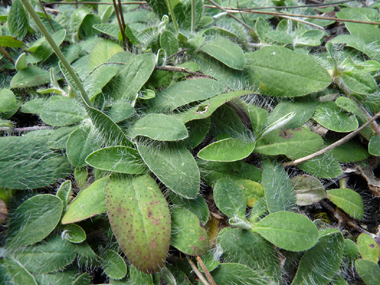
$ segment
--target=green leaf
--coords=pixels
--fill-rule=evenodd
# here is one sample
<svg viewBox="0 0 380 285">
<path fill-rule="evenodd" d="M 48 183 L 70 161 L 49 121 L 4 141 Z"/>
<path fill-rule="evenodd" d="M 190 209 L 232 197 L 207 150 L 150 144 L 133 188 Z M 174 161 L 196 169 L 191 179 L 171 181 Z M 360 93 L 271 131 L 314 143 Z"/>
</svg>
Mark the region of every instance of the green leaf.
<svg viewBox="0 0 380 285">
<path fill-rule="evenodd" d="M 37 283 L 35 279 L 31 273 L 25 269 L 25 267 L 18 261 L 12 258 L 5 258 L 3 264 L 10 279 L 12 283 L 13 284 L 18 285 L 22 285 L 26 284 L 31 285 L 37 285 Z"/>
<path fill-rule="evenodd" d="M 208 206 L 204 198 L 200 195 L 193 199 L 185 199 L 178 195 L 173 192 L 169 192 L 170 199 L 173 204 L 174 205 L 178 207 L 184 208 L 191 211 L 193 213 L 199 218 L 203 225 L 205 225 L 209 219 L 209 211 Z"/>
<path fill-rule="evenodd" d="M 67 156 L 70 162 L 76 167 L 82 167 L 87 165 L 85 160 L 87 156 L 97 149 L 101 147 L 101 142 L 98 141 L 94 132 L 92 132 L 90 128 L 81 127 L 83 128 L 79 128 L 70 134 L 66 144 L 66 150 Z"/>
<path fill-rule="evenodd" d="M 164 264 L 169 249 L 171 226 L 170 215 L 167 203 L 163 195 L 155 181 L 148 175 L 133 177 L 119 177 L 111 176 L 107 188 L 107 207 L 108 215 L 112 229 L 121 248 L 128 258 L 129 261 L 139 270 L 144 272 L 151 273 L 159 271 Z"/>
<path fill-rule="evenodd" d="M 132 138 L 139 136 L 143 136 L 148 137 L 155 140 L 164 141 L 175 141 L 184 139 L 188 137 L 187 129 L 184 124 L 177 119 L 171 116 L 162 114 L 149 114 L 144 117 L 136 121 L 128 130 L 127 135 Z"/>
<path fill-rule="evenodd" d="M 62 224 L 68 224 L 73 223 L 84 220 L 91 217 L 104 212 L 107 210 L 106 204 L 106 200 L 105 191 L 109 178 L 108 176 L 103 178 L 99 179 L 94 182 L 87 188 L 81 190 L 75 198 L 68 206 L 62 218 Z"/>
<path fill-rule="evenodd" d="M 102 267 L 107 276 L 114 279 L 121 279 L 125 277 L 127 273 L 127 267 L 125 262 L 123 258 L 116 252 L 112 250 L 108 249 L 104 256 L 103 257 L 103 262 Z"/>
<path fill-rule="evenodd" d="M 227 39 L 222 37 L 218 37 L 206 43 L 200 50 L 206 53 L 212 57 L 223 63 L 229 67 L 235 69 L 240 70 L 244 69 L 246 64 L 243 51 L 239 46 Z"/>
<path fill-rule="evenodd" d="M 130 268 L 130 279 L 133 283 L 131 284 L 140 284 L 138 283 L 149 285 L 153 285 L 156 283 L 153 283 L 153 278 L 151 274 L 147 274 L 137 269 L 135 266 L 132 265 L 128 268 Z"/>
<path fill-rule="evenodd" d="M 273 245 L 259 235 L 250 231 L 234 228 L 236 229 L 228 228 L 227 230 L 223 230 L 223 234 L 218 235 L 217 243 L 221 248 L 223 252 L 223 260 L 227 263 L 234 262 L 246 265 L 260 274 L 264 280 L 269 283 L 280 284 L 281 274 L 280 262 Z"/>
<path fill-rule="evenodd" d="M 8 248 L 10 247 L 30 245 L 40 241 L 50 234 L 57 225 L 61 217 L 63 208 L 63 204 L 60 198 L 49 194 L 40 194 L 28 199 L 16 209 L 10 222 L 7 234 L 7 240 L 6 244 Z"/>
<path fill-rule="evenodd" d="M 295 192 L 293 186 L 289 177 L 282 166 L 274 161 L 268 159 L 263 162 L 263 168 L 262 179 L 261 183 L 264 188 L 266 200 L 268 205 L 268 209 L 270 213 L 281 211 L 289 211 L 293 209 L 295 205 L 296 199 Z"/>
<path fill-rule="evenodd" d="M 366 73 L 358 71 L 343 71 L 343 73 L 342 78 L 344 83 L 351 91 L 352 92 L 359 94 L 365 94 L 363 95 L 374 93 L 377 89 L 377 84 L 373 77 L 368 73 Z"/>
<path fill-rule="evenodd" d="M 246 179 L 242 180 L 244 179 L 235 181 L 243 190 L 244 193 L 247 199 L 247 206 L 249 207 L 253 207 L 256 202 L 262 197 L 264 197 L 264 189 L 262 185 L 254 181 L 248 180 Z"/>
<path fill-rule="evenodd" d="M 33 189 L 46 186 L 55 183 L 57 179 L 66 177 L 70 171 L 70 165 L 66 158 L 60 154 L 52 151 L 47 144 L 50 136 L 38 137 L 13 137 L 0 137 L 0 187 L 15 189 Z"/>
<path fill-rule="evenodd" d="M 225 85 L 214 80 L 210 79 L 200 78 L 177 82 L 165 90 L 161 92 L 153 99 L 149 101 L 149 103 L 153 110 L 172 111 L 180 107 L 196 101 L 199 101 L 208 99 L 223 92 L 225 88 Z"/>
<path fill-rule="evenodd" d="M 252 226 L 252 231 L 259 234 L 270 242 L 279 247 L 289 251 L 295 251 L 293 252 L 303 251 L 313 247 L 318 242 L 318 231 L 316 226 L 305 216 L 291 212 L 284 211 L 280 211 L 268 215 Z"/>
<path fill-rule="evenodd" d="M 167 6 L 166 0 L 148 0 L 147 2 L 148 4 L 157 15 L 160 19 L 161 18 L 165 15 L 169 15 L 169 12 Z"/>
<path fill-rule="evenodd" d="M 234 92 L 217 95 L 210 99 L 205 101 L 198 105 L 189 109 L 189 110 L 180 113 L 175 117 L 184 123 L 186 123 L 193 120 L 197 120 L 206 118 L 212 115 L 213 112 L 222 105 L 235 98 L 246 95 L 253 92 L 242 90 L 240 91 L 236 91 Z"/>
<path fill-rule="evenodd" d="M 70 200 L 70 197 L 72 193 L 72 185 L 70 180 L 68 180 L 62 183 L 57 191 L 56 196 L 60 198 L 62 200 L 64 209 L 65 209 Z"/>
<path fill-rule="evenodd" d="M 372 262 L 372 261 L 361 259 L 359 259 L 355 261 L 355 267 L 356 271 L 366 284 L 367 285 L 375 285 L 379 284 L 380 280 L 380 269 L 377 263 Z"/>
<path fill-rule="evenodd" d="M 118 36 L 120 31 L 120 27 L 117 25 L 115 24 L 103 23 L 101 24 L 97 24 L 93 25 L 93 28 L 101 32 L 114 38 L 114 39 L 118 39 Z M 113 9 L 113 7 L 109 7 L 112 9 Z"/>
<path fill-rule="evenodd" d="M 147 172 L 147 168 L 140 156 L 137 150 L 128 147 L 122 146 L 116 146 L 114 147 L 109 147 L 103 148 L 91 153 L 86 159 L 86 162 L 90 165 L 98 169 L 122 173 L 131 174 L 143 174 Z"/>
<path fill-rule="evenodd" d="M 296 197 L 296 205 L 301 206 L 311 205 L 320 201 L 326 197 L 326 192 L 323 185 L 318 179 L 312 176 L 306 175 L 298 175 L 291 180 L 294 186 Z"/>
<path fill-rule="evenodd" d="M 344 260 L 345 259 L 344 261 L 346 261 L 351 264 L 357 259 L 360 257 L 360 254 L 357 246 L 356 243 L 349 239 L 345 239 Z"/>
<path fill-rule="evenodd" d="M 259 134 L 264 127 L 267 121 L 268 115 L 268 111 L 262 108 L 258 107 L 254 105 L 248 105 L 248 111 L 252 127 L 253 133 L 256 137 Z"/>
<path fill-rule="evenodd" d="M 379 134 L 375 134 L 371 139 L 368 146 L 368 151 L 371 155 L 376 156 L 380 156 L 380 136 Z"/>
<path fill-rule="evenodd" d="M 265 138 L 258 141 L 256 147 L 254 151 L 255 152 L 267 155 L 285 155 L 292 159 L 296 159 L 310 154 L 315 152 L 321 149 L 323 145 L 323 139 L 317 134 L 311 131 L 307 128 L 302 128 L 300 127 L 296 129 L 276 130 L 269 133 Z"/>
<path fill-rule="evenodd" d="M 15 63 L 15 64 L 16 71 L 19 71 L 23 69 L 27 68 L 28 65 L 26 59 L 26 55 L 24 51 L 17 59 Z"/>
<path fill-rule="evenodd" d="M 250 164 L 242 162 L 242 161 L 226 163 L 222 162 L 214 162 L 201 160 L 197 160 L 198 165 L 202 176 L 202 180 L 211 187 L 221 178 L 228 178 L 232 180 L 249 179 L 247 180 L 259 181 L 261 178 L 262 170 Z"/>
<path fill-rule="evenodd" d="M 198 157 L 205 160 L 223 162 L 229 162 L 241 160 L 249 156 L 255 148 L 256 142 L 249 142 L 242 140 L 234 138 L 228 138 L 216 142 L 209 145 L 204 148 L 198 153 Z"/>
<path fill-rule="evenodd" d="M 307 285 L 317 284 L 320 285 L 325 285 L 329 284 L 334 276 L 338 271 L 342 260 L 344 248 L 344 239 L 341 232 L 333 230 L 326 230 L 319 239 L 316 245 L 312 248 L 306 251 L 301 260 L 295 277 L 293 280 L 292 285 L 300 284 Z M 318 271 L 314 269 L 318 267 Z"/>
<path fill-rule="evenodd" d="M 20 0 L 17 0 L 12 3 L 8 16 L 8 28 L 11 35 L 17 38 L 22 39 L 24 38 L 28 31 L 29 25 L 29 19 L 28 14 Z"/>
<path fill-rule="evenodd" d="M 77 129 L 78 129 L 79 126 L 75 126 L 71 127 L 63 127 L 56 129 L 50 137 L 48 143 L 49 148 L 54 149 L 65 149 L 66 147 L 66 143 L 71 133 Z"/>
<path fill-rule="evenodd" d="M 335 103 L 330 101 L 331 102 L 320 102 L 317 108 L 313 117 L 317 122 L 326 128 L 333 131 L 338 132 L 350 132 L 358 128 L 358 122 L 355 116 L 348 113 L 342 111 Z"/>
<path fill-rule="evenodd" d="M 245 216 L 247 200 L 242 188 L 234 182 L 227 179 L 221 179 L 214 185 L 214 198 L 216 206 L 226 215 L 231 218 L 236 216 L 244 220 Z"/>
<path fill-rule="evenodd" d="M 207 118 L 203 120 L 197 120 L 191 121 L 186 123 L 186 128 L 189 134 L 189 137 L 184 140 L 183 141 L 184 145 L 190 150 L 193 149 L 201 143 L 205 138 L 208 133 L 209 129 L 210 129 L 211 121 L 209 118 Z"/>
<path fill-rule="evenodd" d="M 182 252 L 189 255 L 202 255 L 206 253 L 209 245 L 208 236 L 205 228 L 201 225 L 199 220 L 196 215 L 188 210 L 183 208 L 176 207 L 171 210 L 172 223 L 172 227 L 171 244 L 173 246 Z"/>
<path fill-rule="evenodd" d="M 53 50 L 49 43 L 48 42 L 45 37 L 43 37 L 33 43 L 27 50 L 33 53 L 33 57 L 34 56 L 36 61 L 43 61 L 45 60 L 53 54 Z M 66 36 L 66 30 L 61 30 L 57 32 L 51 35 L 51 36 L 53 40 L 57 46 L 60 46 L 64 40 Z"/>
<path fill-rule="evenodd" d="M 84 82 L 84 87 L 90 99 L 92 99 L 97 95 L 102 92 L 102 88 L 115 76 L 118 71 L 118 70 L 115 66 L 109 65 L 102 65 L 97 68 L 88 76 Z"/>
<path fill-rule="evenodd" d="M 0 92 L 0 113 L 11 111 L 12 109 L 16 108 L 16 98 L 13 92 L 9 89 L 1 89 Z"/>
<path fill-rule="evenodd" d="M 339 189 L 327 190 L 327 198 L 333 202 L 337 206 L 342 209 L 348 214 L 354 218 L 359 220 L 363 219 L 364 211 L 364 206 L 363 201 L 360 195 L 356 192 L 350 189 L 344 188 Z"/>
<path fill-rule="evenodd" d="M 65 225 L 62 227 L 63 231 L 61 235 L 61 238 L 69 241 L 72 243 L 82 243 L 85 239 L 86 241 L 86 234 L 83 228 L 80 226 L 76 224 L 68 224 L 70 225 Z"/>
<path fill-rule="evenodd" d="M 319 156 L 297 165 L 298 168 L 312 175 L 316 176 L 320 178 L 333 178 L 337 177 L 342 174 L 342 169 L 340 165 L 332 155 L 331 153 L 327 153 L 327 154 Z"/>
<path fill-rule="evenodd" d="M 101 23 L 101 19 L 99 15 L 95 14 L 87 14 L 80 25 L 79 34 L 81 38 L 87 38 L 96 37 L 99 33 L 99 31 L 93 28 L 94 25 L 99 24 Z"/>
<path fill-rule="evenodd" d="M 178 51 L 179 46 L 178 45 L 178 41 L 174 34 L 168 30 L 164 30 L 166 31 L 163 31 L 160 37 L 160 44 L 161 46 L 165 51 L 168 57 L 174 54 Z"/>
<path fill-rule="evenodd" d="M 54 126 L 64 126 L 73 124 L 79 122 L 83 120 L 87 117 L 85 111 L 75 99 L 70 98 L 61 96 L 59 100 L 50 101 L 49 103 L 45 105 L 40 114 L 42 120 L 47 124 Z"/>
<path fill-rule="evenodd" d="M 119 80 L 115 91 L 118 97 L 129 102 L 134 101 L 137 96 L 137 94 L 149 78 L 154 70 L 155 64 L 155 58 L 154 54 L 149 53 L 147 54 L 143 54 L 132 57 L 123 67 L 119 74 L 114 78 Z"/>
<path fill-rule="evenodd" d="M 262 277 L 259 273 L 253 270 L 247 266 L 242 264 L 234 263 L 222 263 L 216 269 L 211 272 L 211 276 L 212 276 L 216 284 L 235 285 L 258 285 L 263 284 Z"/>
<path fill-rule="evenodd" d="M 74 176 L 75 180 L 80 188 L 84 188 L 86 186 L 88 174 L 88 169 L 86 165 L 85 167 L 79 168 L 81 167 L 76 167 L 74 171 Z"/>
<path fill-rule="evenodd" d="M 0 36 L 0 45 L 4 47 L 8 47 L 21 48 L 25 46 L 25 44 L 21 41 L 11 36 Z"/>
<path fill-rule="evenodd" d="M 17 72 L 15 76 L 13 76 L 11 83 L 11 88 L 25 88 L 38 86 L 50 83 L 50 77 L 49 72 L 46 71 L 36 66 L 28 66 L 28 67 Z"/>
<path fill-rule="evenodd" d="M 369 157 L 369 153 L 368 153 L 366 148 L 356 141 L 351 140 L 339 146 L 334 148 L 331 152 L 334 158 L 338 161 L 342 163 L 351 163 L 361 161 L 366 159 Z M 333 144 L 334 140 L 329 139 L 325 141 L 327 142 L 327 145 Z"/>
<path fill-rule="evenodd" d="M 90 285 L 91 281 L 91 275 L 87 273 L 84 273 L 80 275 L 73 281 L 72 285 Z"/>
<path fill-rule="evenodd" d="M 59 270 L 72 263 L 76 256 L 76 252 L 74 246 L 70 242 L 63 239 L 59 236 L 55 236 L 51 238 L 36 245 L 26 247 L 15 251 L 15 256 L 20 263 L 24 265 L 27 270 L 33 273 L 47 273 Z"/>
<path fill-rule="evenodd" d="M 37 99 L 33 99 L 24 103 L 21 108 L 21 112 L 25 113 L 38 114 L 41 112 L 45 104 L 49 102 L 49 99 L 47 98 L 35 98 Z"/>
<path fill-rule="evenodd" d="M 35 273 L 33 274 L 35 278 L 39 285 L 46 285 L 55 284 L 59 285 L 72 284 L 78 274 L 80 274 L 79 270 L 67 270 L 62 272 L 46 273 Z"/>
<path fill-rule="evenodd" d="M 119 52 L 123 52 L 124 51 L 122 47 L 116 43 L 110 40 L 103 40 L 96 44 L 96 45 L 93 49 L 90 55 L 90 59 L 88 67 L 88 70 L 92 70 L 96 67 L 106 62 L 114 55 Z M 78 9 L 74 11 L 78 11 L 80 9 Z"/>
<path fill-rule="evenodd" d="M 264 47 L 257 51 L 246 54 L 248 72 L 250 83 L 259 87 L 262 93 L 266 95 L 280 97 L 293 97 L 302 96 L 307 94 L 325 89 L 331 82 L 331 78 L 327 71 L 315 62 L 310 56 L 294 52 L 286 48 L 273 46 L 271 47 Z"/>
<path fill-rule="evenodd" d="M 182 145 L 171 143 L 166 145 L 155 147 L 145 145 L 140 143 L 141 144 L 137 144 L 139 153 L 149 168 L 167 187 L 178 195 L 188 199 L 194 198 L 198 195 L 200 187 L 200 176 L 198 167 L 191 153 Z"/>
<path fill-rule="evenodd" d="M 109 109 L 108 116 L 116 123 L 118 123 L 129 118 L 135 113 L 135 109 L 132 107 L 130 103 L 119 100 L 118 102 L 112 105 L 110 111 Z"/>
<path fill-rule="evenodd" d="M 313 115 L 317 107 L 317 101 L 312 100 L 309 97 L 308 100 L 301 100 L 287 101 L 283 101 L 277 104 L 274 110 L 270 114 L 267 121 L 267 126 L 273 123 L 287 114 L 293 112 L 295 113 L 295 116 L 287 123 L 281 129 L 294 128 L 302 127 Z"/>
<path fill-rule="evenodd" d="M 375 240 L 370 235 L 363 233 L 358 236 L 357 241 L 357 246 L 361 256 L 363 259 L 378 263 L 380 257 L 379 248 L 379 247 Z"/>
</svg>

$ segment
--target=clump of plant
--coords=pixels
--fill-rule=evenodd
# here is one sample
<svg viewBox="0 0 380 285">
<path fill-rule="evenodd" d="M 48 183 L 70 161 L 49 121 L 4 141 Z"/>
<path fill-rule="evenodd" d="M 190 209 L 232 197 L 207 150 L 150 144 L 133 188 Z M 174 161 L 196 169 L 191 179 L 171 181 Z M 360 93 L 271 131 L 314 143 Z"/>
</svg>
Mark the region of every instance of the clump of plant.
<svg viewBox="0 0 380 285">
<path fill-rule="evenodd" d="M 2 8 L 0 46 L 2 67 L 0 99 L 0 215 L 2 226 L 0 277 L 2 284 L 87 284 L 91 282 L 113 284 L 345 284 L 361 280 L 366 284 L 377 284 L 380 280 L 378 236 L 374 227 L 366 230 L 356 223 L 370 218 L 360 193 L 346 179 L 353 171 L 366 179 L 367 195 L 379 196 L 379 181 L 374 173 L 380 153 L 379 102 L 380 38 L 378 4 L 374 3 L 371 8 L 353 7 L 341 3 L 306 7 L 297 1 L 237 2 L 192 1 L 150 0 L 143 3 L 82 3 L 62 4 L 49 8 L 36 1 L 16 0 L 8 9 Z M 327 39 L 329 26 L 342 22 L 349 33 Z M 257 9 L 272 5 L 289 13 L 278 13 Z M 314 15 L 336 10 L 336 18 Z M 296 18 L 301 12 L 306 20 Z"/>
</svg>

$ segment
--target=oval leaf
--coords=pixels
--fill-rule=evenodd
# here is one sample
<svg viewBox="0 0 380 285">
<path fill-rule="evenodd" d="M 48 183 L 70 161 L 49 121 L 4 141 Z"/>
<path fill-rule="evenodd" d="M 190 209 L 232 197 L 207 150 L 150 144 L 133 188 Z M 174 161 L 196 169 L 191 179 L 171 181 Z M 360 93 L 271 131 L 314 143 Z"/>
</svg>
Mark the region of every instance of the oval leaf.
<svg viewBox="0 0 380 285">
<path fill-rule="evenodd" d="M 315 245 L 318 240 L 318 229 L 308 218 L 302 215 L 291 212 L 280 211 L 268 215 L 258 222 L 252 227 L 252 231 L 256 232 L 275 245 L 286 250 L 295 252 L 307 250 Z"/>
<path fill-rule="evenodd" d="M 128 174 L 142 174 L 146 173 L 148 169 L 138 153 L 138 151 L 129 147 L 121 146 L 117 146 L 113 147 L 109 147 L 103 148 L 92 153 L 86 158 L 86 162 L 90 165 L 98 169 Z"/>
<path fill-rule="evenodd" d="M 313 204 L 318 202 L 326 197 L 326 192 L 321 182 L 316 178 L 312 176 L 306 175 L 299 175 L 291 179 L 294 186 L 296 197 L 296 204 L 299 206 L 304 206 Z"/>
<path fill-rule="evenodd" d="M 42 195 L 37 195 L 30 198 L 23 203 L 16 209 L 10 222 L 7 234 L 7 247 L 31 245 L 42 240 L 52 232 L 60 220 L 63 208 L 63 204 L 60 198 L 49 194 L 40 194 Z"/>
<path fill-rule="evenodd" d="M 221 211 L 229 217 L 233 217 L 237 216 L 241 218 L 241 219 L 245 219 L 245 216 L 247 200 L 242 188 L 234 182 L 227 179 L 221 179 L 215 184 L 214 191 L 214 199 L 217 206 Z"/>
<path fill-rule="evenodd" d="M 379 251 L 379 247 L 375 240 L 369 235 L 364 233 L 363 233 L 358 236 L 357 241 L 357 246 L 361 256 L 363 259 L 378 263 L 380 255 Z"/>
<path fill-rule="evenodd" d="M 310 56 L 289 50 L 288 48 L 272 46 L 270 47 L 264 47 L 257 51 L 246 54 L 248 72 L 250 83 L 259 87 L 262 93 L 266 95 L 280 97 L 295 97 L 304 95 L 322 90 L 329 86 L 331 82 L 331 78 L 327 71 L 314 61 Z"/>
<path fill-rule="evenodd" d="M 17 72 L 17 73 L 12 79 L 11 84 L 11 88 L 22 88 L 33 87 L 46 84 L 50 82 L 50 73 L 36 66 L 30 66 L 28 67 Z"/>
<path fill-rule="evenodd" d="M 331 201 L 337 206 L 342 209 L 351 216 L 356 219 L 363 219 L 364 211 L 364 206 L 363 201 L 360 195 L 356 192 L 350 189 L 344 188 L 339 189 L 327 190 L 327 198 Z"/>
<path fill-rule="evenodd" d="M 252 285 L 262 285 L 263 283 L 262 276 L 257 272 L 245 265 L 236 263 L 222 263 L 216 269 L 211 272 L 211 274 L 216 284 Z"/>
<path fill-rule="evenodd" d="M 125 277 L 127 273 L 127 268 L 126 264 L 124 260 L 119 254 L 114 251 L 109 249 L 105 254 L 103 257 L 103 262 L 102 267 L 107 276 L 111 278 L 116 280 L 121 279 Z"/>
<path fill-rule="evenodd" d="M 148 174 L 143 176 L 131 177 L 124 176 L 119 178 L 111 176 L 107 188 L 107 207 L 108 215 L 112 229 L 121 248 L 128 258 L 129 261 L 139 270 L 148 273 L 158 272 L 164 264 L 170 246 L 171 224 L 170 215 L 167 203 L 163 195 L 155 181 Z"/>
</svg>

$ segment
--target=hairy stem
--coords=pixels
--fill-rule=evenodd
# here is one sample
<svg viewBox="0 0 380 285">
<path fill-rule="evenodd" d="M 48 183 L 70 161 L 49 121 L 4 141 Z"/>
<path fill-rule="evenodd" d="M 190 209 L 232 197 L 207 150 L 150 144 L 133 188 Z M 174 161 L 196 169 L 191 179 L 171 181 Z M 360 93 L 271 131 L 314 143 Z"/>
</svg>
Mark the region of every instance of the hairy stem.
<svg viewBox="0 0 380 285">
<path fill-rule="evenodd" d="M 179 28 L 174 12 L 173 6 L 171 0 L 166 0 L 167 6 L 171 17 L 175 27 L 177 34 L 179 30 Z"/>
<path fill-rule="evenodd" d="M 39 17 L 28 0 L 21 0 L 24 6 L 31 16 L 50 45 L 59 59 L 62 63 L 77 86 L 80 91 L 83 101 L 89 106 L 93 106 L 83 86 L 81 81 L 59 48 L 54 41 L 46 28 L 43 24 Z"/>
</svg>

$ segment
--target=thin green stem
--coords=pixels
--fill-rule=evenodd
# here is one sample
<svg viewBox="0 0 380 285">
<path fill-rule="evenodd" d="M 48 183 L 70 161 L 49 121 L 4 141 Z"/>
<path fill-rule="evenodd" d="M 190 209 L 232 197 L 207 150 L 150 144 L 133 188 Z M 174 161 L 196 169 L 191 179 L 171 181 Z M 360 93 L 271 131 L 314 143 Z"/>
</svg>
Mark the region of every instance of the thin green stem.
<svg viewBox="0 0 380 285">
<path fill-rule="evenodd" d="M 31 5 L 28 0 L 21 0 L 24 6 L 31 16 L 50 45 L 61 62 L 64 67 L 65 67 L 80 91 L 83 101 L 89 106 L 93 106 L 83 86 L 81 81 L 61 51 L 52 38 L 48 31 Z"/>
<path fill-rule="evenodd" d="M 174 11 L 171 0 L 166 0 L 167 6 L 171 16 L 173 22 L 177 33 L 179 32 L 179 29 L 177 21 L 175 16 Z"/>
<path fill-rule="evenodd" d="M 195 17 L 196 15 L 195 4 L 196 6 L 195 0 L 191 0 L 191 33 L 193 34 L 195 31 L 195 19 L 196 21 Z"/>
</svg>

